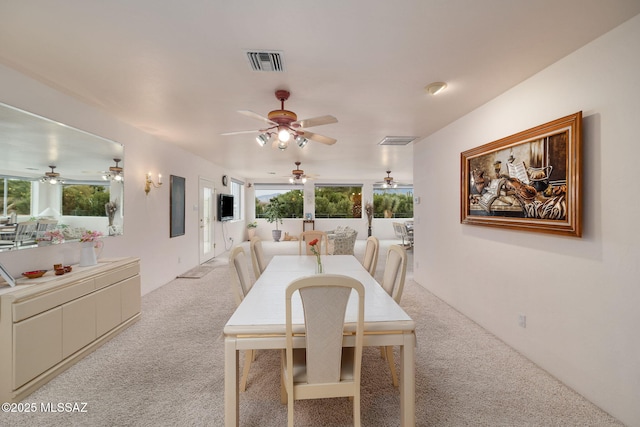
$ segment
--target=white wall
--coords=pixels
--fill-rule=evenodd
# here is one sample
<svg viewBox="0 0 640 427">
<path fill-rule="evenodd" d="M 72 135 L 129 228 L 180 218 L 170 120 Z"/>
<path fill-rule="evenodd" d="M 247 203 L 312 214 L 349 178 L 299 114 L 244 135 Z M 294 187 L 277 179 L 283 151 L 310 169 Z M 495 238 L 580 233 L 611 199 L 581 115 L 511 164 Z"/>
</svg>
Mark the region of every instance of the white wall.
<svg viewBox="0 0 640 427">
<path fill-rule="evenodd" d="M 142 293 L 146 293 L 163 285 L 198 264 L 198 176 L 210 178 L 217 183 L 222 175 L 231 173 L 222 167 L 211 163 L 144 133 L 74 99 L 39 83 L 9 68 L 0 66 L 0 102 L 16 107 L 71 126 L 125 144 L 125 155 L 124 236 L 104 238 L 103 257 L 133 256 L 141 258 Z M 0 261 L 15 277 L 24 271 L 44 268 L 51 269 L 54 262 L 75 263 L 79 258 L 79 245 L 72 243 L 61 245 L 0 253 Z M 186 177 L 186 228 L 184 236 L 169 238 L 169 175 Z M 147 197 L 144 192 L 145 175 L 150 170 L 155 176 L 162 172 L 164 184 L 160 189 L 153 188 Z M 234 238 L 237 243 L 242 240 L 245 231 L 243 223 L 231 223 L 226 226 L 225 236 Z M 216 222 L 216 255 L 222 254 L 225 250 L 221 223 Z"/>
<path fill-rule="evenodd" d="M 636 196 L 640 166 L 640 144 L 637 121 L 640 117 L 640 15 L 414 146 L 414 190 L 423 202 L 415 207 L 415 280 L 496 335 L 568 385 L 628 425 L 640 426 L 640 248 L 638 224 L 640 205 Z M 580 110 L 583 114 L 584 234 L 580 239 L 459 224 L 460 152 L 508 136 Z M 527 315 L 526 329 L 518 326 L 518 314 Z"/>
</svg>

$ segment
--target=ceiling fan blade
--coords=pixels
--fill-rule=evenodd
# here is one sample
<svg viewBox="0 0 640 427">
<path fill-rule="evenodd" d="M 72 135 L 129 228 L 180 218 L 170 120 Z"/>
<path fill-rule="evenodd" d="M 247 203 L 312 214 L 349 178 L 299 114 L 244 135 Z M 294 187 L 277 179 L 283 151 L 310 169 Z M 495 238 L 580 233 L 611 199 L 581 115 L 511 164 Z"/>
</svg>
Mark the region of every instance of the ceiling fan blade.
<svg viewBox="0 0 640 427">
<path fill-rule="evenodd" d="M 247 130 L 245 131 L 239 131 L 223 133 L 221 135 L 225 136 L 232 135 L 246 134 L 253 133 L 257 133 L 261 131 L 257 130 Z"/>
<path fill-rule="evenodd" d="M 331 145 L 336 144 L 337 140 L 333 138 L 321 135 L 306 131 L 303 131 L 303 136 L 308 139 L 317 142 L 322 143 L 327 145 Z"/>
<path fill-rule="evenodd" d="M 259 115 L 259 114 L 252 111 L 246 110 L 238 110 L 238 113 L 242 114 L 249 117 L 265 122 L 271 125 L 276 125 L 278 124 L 274 122 L 263 116 Z"/>
<path fill-rule="evenodd" d="M 307 119 L 300 120 L 296 122 L 292 123 L 292 125 L 298 124 L 302 128 L 306 128 L 323 125 L 337 123 L 338 121 L 334 116 L 328 115 Z"/>
</svg>

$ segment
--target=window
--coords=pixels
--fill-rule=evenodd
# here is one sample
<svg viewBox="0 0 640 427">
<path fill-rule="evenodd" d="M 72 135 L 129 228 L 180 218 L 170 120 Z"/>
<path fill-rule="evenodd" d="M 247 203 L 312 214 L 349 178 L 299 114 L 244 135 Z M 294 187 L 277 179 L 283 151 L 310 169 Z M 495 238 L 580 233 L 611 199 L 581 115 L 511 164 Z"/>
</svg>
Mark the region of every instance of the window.
<svg viewBox="0 0 640 427">
<path fill-rule="evenodd" d="M 315 218 L 362 218 L 362 185 L 348 186 L 324 185 L 315 185 Z"/>
<path fill-rule="evenodd" d="M 107 217 L 105 205 L 110 201 L 109 184 L 64 184 L 62 190 L 62 215 L 78 216 Z"/>
<path fill-rule="evenodd" d="M 412 186 L 404 186 L 395 188 L 374 188 L 373 193 L 374 218 L 413 218 L 413 190 Z"/>
<path fill-rule="evenodd" d="M 2 212 L 3 216 L 8 216 L 12 211 L 19 215 L 31 215 L 31 182 L 17 178 L 0 177 L 0 182 L 1 188 L 0 192 L 2 207 Z"/>
<path fill-rule="evenodd" d="M 254 184 L 255 192 L 255 214 L 256 218 L 264 218 L 263 214 L 264 208 L 272 198 L 277 197 L 284 209 L 284 218 L 303 218 L 304 192 L 300 186 L 292 185 L 268 184 Z"/>
<path fill-rule="evenodd" d="M 234 207 L 233 220 L 242 220 L 242 211 L 243 189 L 244 183 L 240 181 L 236 180 L 232 178 L 231 183 L 230 190 L 231 188 L 231 193 L 234 197 Z"/>
</svg>

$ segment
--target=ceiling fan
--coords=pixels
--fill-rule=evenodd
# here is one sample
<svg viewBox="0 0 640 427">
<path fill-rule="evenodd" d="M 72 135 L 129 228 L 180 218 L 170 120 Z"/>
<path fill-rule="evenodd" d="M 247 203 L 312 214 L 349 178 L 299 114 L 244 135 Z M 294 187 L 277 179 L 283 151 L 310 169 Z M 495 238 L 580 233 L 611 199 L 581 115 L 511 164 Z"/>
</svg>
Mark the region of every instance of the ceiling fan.
<svg viewBox="0 0 640 427">
<path fill-rule="evenodd" d="M 114 158 L 115 166 L 110 166 L 109 171 L 105 171 L 102 176 L 103 180 L 120 181 L 124 181 L 123 167 L 119 166 L 119 162 L 121 162 L 121 158 Z"/>
<path fill-rule="evenodd" d="M 277 90 L 275 93 L 276 98 L 281 102 L 281 109 L 270 111 L 266 118 L 254 112 L 247 110 L 239 110 L 238 112 L 242 114 L 267 123 L 268 127 L 256 130 L 223 133 L 222 135 L 235 135 L 249 133 L 259 133 L 256 140 L 260 146 L 264 146 L 268 142 L 273 140 L 272 146 L 281 150 L 285 150 L 288 146 L 289 142 L 292 138 L 301 149 L 307 144 L 309 140 L 328 145 L 332 145 L 336 143 L 336 139 L 307 131 L 306 128 L 328 124 L 337 123 L 337 119 L 331 115 L 327 115 L 298 121 L 297 116 L 294 112 L 284 109 L 284 102 L 290 97 L 290 92 L 286 90 Z"/>
<path fill-rule="evenodd" d="M 303 183 L 307 183 L 307 179 L 313 179 L 309 176 L 305 175 L 304 170 L 300 169 L 301 162 L 299 161 L 295 161 L 296 169 L 292 170 L 292 174 L 289 178 L 289 182 L 293 184 Z"/>
<path fill-rule="evenodd" d="M 40 177 L 40 182 L 44 183 L 48 183 L 52 185 L 59 184 L 63 184 L 64 182 L 65 181 L 61 178 L 59 173 L 55 172 L 56 165 L 50 165 L 49 168 L 51 168 L 51 172 L 45 172 L 44 176 Z"/>
<path fill-rule="evenodd" d="M 382 188 L 396 188 L 401 184 L 394 180 L 394 178 L 390 176 L 391 170 L 386 170 L 387 176 L 383 178 L 383 181 L 376 182 L 375 185 Z"/>
</svg>

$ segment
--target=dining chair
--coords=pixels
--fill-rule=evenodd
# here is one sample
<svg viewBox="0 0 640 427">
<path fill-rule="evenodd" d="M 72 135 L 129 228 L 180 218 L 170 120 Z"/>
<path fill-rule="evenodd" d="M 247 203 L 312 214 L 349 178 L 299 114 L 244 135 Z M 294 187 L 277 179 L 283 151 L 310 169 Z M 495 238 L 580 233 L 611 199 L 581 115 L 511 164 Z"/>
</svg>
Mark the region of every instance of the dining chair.
<svg viewBox="0 0 640 427">
<path fill-rule="evenodd" d="M 253 269 L 256 279 L 259 278 L 262 273 L 265 269 L 267 265 L 267 263 L 264 256 L 264 252 L 262 246 L 261 239 L 257 236 L 250 239 L 250 250 Z"/>
<path fill-rule="evenodd" d="M 250 279 L 248 265 L 244 250 L 241 246 L 237 246 L 232 249 L 229 259 L 229 269 L 234 297 L 237 305 L 239 305 L 248 293 L 253 285 Z M 240 384 L 240 390 L 245 392 L 247 380 L 251 364 L 255 357 L 255 350 L 246 350 L 244 364 L 243 372 Z"/>
<path fill-rule="evenodd" d="M 369 272 L 372 277 L 374 277 L 377 266 L 378 255 L 379 249 L 379 240 L 375 236 L 371 236 L 367 238 L 366 243 L 363 261 L 362 264 L 365 269 Z"/>
<path fill-rule="evenodd" d="M 382 287 L 394 300 L 398 304 L 400 304 L 406 275 L 407 261 L 407 254 L 405 248 L 400 245 L 392 245 L 388 248 L 382 283 Z M 393 346 L 381 347 L 381 354 L 388 361 L 392 377 L 393 385 L 398 388 L 398 380 L 395 368 L 393 353 Z"/>
<path fill-rule="evenodd" d="M 403 247 L 407 246 L 411 246 L 410 242 L 409 241 L 408 231 L 406 225 L 402 223 L 397 222 L 393 222 L 392 224 L 394 229 L 394 232 L 397 238 L 402 240 L 402 245 Z"/>
<path fill-rule="evenodd" d="M 313 255 L 308 244 L 311 241 L 317 238 L 319 242 L 317 246 L 320 253 L 328 256 L 328 237 L 326 232 L 317 230 L 309 230 L 301 233 L 299 237 L 299 255 Z M 303 251 L 303 246 L 307 247 Z"/>
<path fill-rule="evenodd" d="M 36 239 L 44 237 L 44 235 L 47 231 L 52 230 L 57 226 L 58 220 L 52 219 L 38 219 L 37 221 L 35 237 Z"/>
<path fill-rule="evenodd" d="M 25 244 L 35 243 L 36 223 L 35 221 L 28 221 L 26 222 L 22 222 L 17 224 L 15 228 L 15 233 L 4 240 L 0 240 L 0 247 L 18 247 Z"/>
<path fill-rule="evenodd" d="M 288 404 L 288 427 L 294 426 L 294 400 L 340 397 L 352 397 L 354 425 L 360 427 L 360 384 L 364 321 L 364 286 L 356 279 L 342 275 L 325 274 L 300 278 L 290 283 L 286 290 L 286 346 L 282 360 L 281 385 L 281 401 Z M 304 329 L 292 326 L 292 296 L 298 291 L 301 300 L 304 317 Z M 357 294 L 357 318 L 345 325 L 345 315 L 348 301 L 353 291 Z M 353 335 L 355 331 L 354 347 L 343 347 L 343 337 Z M 299 336 L 304 331 L 304 337 Z"/>
</svg>

